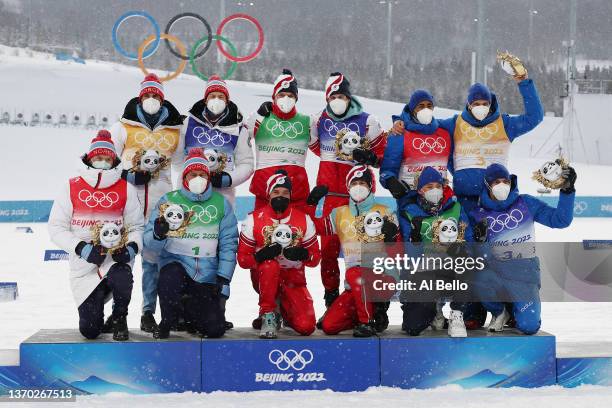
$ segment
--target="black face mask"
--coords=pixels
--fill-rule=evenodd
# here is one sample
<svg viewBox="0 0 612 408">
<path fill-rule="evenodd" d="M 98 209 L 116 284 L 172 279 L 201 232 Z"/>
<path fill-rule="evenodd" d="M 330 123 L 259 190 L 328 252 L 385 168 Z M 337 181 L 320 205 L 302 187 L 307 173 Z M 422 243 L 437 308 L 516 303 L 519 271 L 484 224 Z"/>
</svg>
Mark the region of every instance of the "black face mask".
<svg viewBox="0 0 612 408">
<path fill-rule="evenodd" d="M 282 213 L 288 208 L 290 201 L 290 199 L 286 197 L 278 196 L 280 197 L 275 197 L 270 200 L 270 204 L 274 211 L 278 213 Z"/>
</svg>

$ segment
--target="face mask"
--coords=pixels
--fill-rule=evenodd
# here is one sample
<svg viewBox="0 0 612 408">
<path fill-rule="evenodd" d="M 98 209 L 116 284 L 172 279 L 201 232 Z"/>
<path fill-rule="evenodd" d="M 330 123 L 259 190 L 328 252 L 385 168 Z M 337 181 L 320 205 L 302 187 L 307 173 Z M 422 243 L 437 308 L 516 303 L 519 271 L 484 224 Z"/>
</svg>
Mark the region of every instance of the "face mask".
<svg viewBox="0 0 612 408">
<path fill-rule="evenodd" d="M 419 123 L 426 125 L 430 124 L 433 118 L 433 110 L 428 108 L 424 108 L 419 111 L 416 115 L 416 117 Z"/>
<path fill-rule="evenodd" d="M 188 187 L 190 191 L 196 194 L 201 194 L 205 191 L 207 187 L 208 181 L 206 178 L 198 176 L 199 177 L 192 178 L 188 183 Z"/>
<path fill-rule="evenodd" d="M 108 162 L 104 160 L 97 160 L 92 162 L 91 163 L 92 167 L 96 169 L 107 170 L 111 168 L 111 163 Z"/>
<path fill-rule="evenodd" d="M 478 120 L 481 121 L 485 119 L 488 115 L 490 110 L 490 106 L 475 106 L 471 108 L 472 115 Z"/>
<path fill-rule="evenodd" d="M 356 185 L 349 188 L 349 194 L 351 198 L 351 199 L 357 203 L 364 201 L 369 195 L 370 193 L 370 189 L 365 186 L 361 185 Z"/>
<path fill-rule="evenodd" d="M 443 190 L 440 188 L 434 188 L 429 190 L 424 193 L 424 198 L 429 202 L 436 205 L 440 202 L 443 196 Z"/>
<path fill-rule="evenodd" d="M 290 200 L 289 198 L 281 196 L 277 196 L 279 197 L 275 197 L 270 200 L 270 204 L 274 211 L 278 213 L 283 213 L 288 208 Z"/>
<path fill-rule="evenodd" d="M 332 111 L 335 115 L 339 116 L 343 115 L 346 111 L 348 106 L 347 102 L 341 99 L 337 98 L 338 99 L 334 99 L 329 102 L 329 106 Z"/>
<path fill-rule="evenodd" d="M 291 112 L 295 105 L 296 101 L 294 98 L 287 96 L 283 96 L 285 97 L 279 98 L 276 102 L 276 103 L 279 108 L 283 113 L 287 113 Z"/>
<path fill-rule="evenodd" d="M 501 201 L 502 201 L 506 200 L 509 194 L 511 188 L 510 185 L 503 183 L 499 183 L 491 188 L 491 191 L 496 200 Z"/>
<path fill-rule="evenodd" d="M 151 97 L 152 98 L 147 98 L 141 102 L 143 110 L 147 113 L 147 114 L 152 115 L 156 114 L 160 109 L 161 107 L 161 103 L 160 101 L 156 99 Z"/>
<path fill-rule="evenodd" d="M 226 107 L 226 103 L 224 100 L 217 98 L 213 98 L 209 99 L 206 105 L 209 111 L 213 113 L 214 115 L 218 115 L 224 111 Z"/>
</svg>

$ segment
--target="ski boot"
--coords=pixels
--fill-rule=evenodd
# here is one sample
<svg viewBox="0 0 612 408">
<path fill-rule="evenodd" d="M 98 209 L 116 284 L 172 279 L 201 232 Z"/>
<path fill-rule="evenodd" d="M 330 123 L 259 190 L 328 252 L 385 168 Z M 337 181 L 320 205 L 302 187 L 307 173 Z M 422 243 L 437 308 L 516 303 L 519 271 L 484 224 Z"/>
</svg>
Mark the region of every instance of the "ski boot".
<svg viewBox="0 0 612 408">
<path fill-rule="evenodd" d="M 103 325 L 101 332 L 109 334 L 109 333 L 113 333 L 113 329 L 114 323 L 112 315 L 112 313 L 106 320 Z"/>
<path fill-rule="evenodd" d="M 324 299 L 326 308 L 329 308 L 333 303 L 339 295 L 339 289 L 335 289 L 331 290 L 325 290 Z"/>
<path fill-rule="evenodd" d="M 114 320 L 113 329 L 113 340 L 118 341 L 127 341 L 129 338 L 129 334 L 126 316 L 124 315 L 118 317 Z"/>
<path fill-rule="evenodd" d="M 509 321 L 510 317 L 511 316 L 507 313 L 505 307 L 498 316 L 493 316 L 488 326 L 488 331 L 491 332 L 503 332 L 505 324 Z"/>
<path fill-rule="evenodd" d="M 373 304 L 374 310 L 374 327 L 377 333 L 380 333 L 387 329 L 389 323 L 389 319 L 387 313 L 391 302 L 377 302 Z"/>
<path fill-rule="evenodd" d="M 372 322 L 368 322 L 370 323 L 360 323 L 354 327 L 353 332 L 353 336 L 362 338 L 371 337 L 375 335 L 376 335 L 376 331 L 374 327 L 374 323 Z"/>
<path fill-rule="evenodd" d="M 263 339 L 272 339 L 277 338 L 278 322 L 277 317 L 274 312 L 264 313 L 261 317 L 261 326 L 260 333 L 259 337 Z"/>
<path fill-rule="evenodd" d="M 463 313 L 460 311 L 451 310 L 449 318 L 448 329 L 448 333 L 449 337 L 467 337 L 467 330 L 463 318 Z"/>
<path fill-rule="evenodd" d="M 155 320 L 153 313 L 150 311 L 145 311 L 143 315 L 141 316 L 141 320 L 140 329 L 145 332 L 150 333 L 154 333 L 158 326 Z"/>
</svg>

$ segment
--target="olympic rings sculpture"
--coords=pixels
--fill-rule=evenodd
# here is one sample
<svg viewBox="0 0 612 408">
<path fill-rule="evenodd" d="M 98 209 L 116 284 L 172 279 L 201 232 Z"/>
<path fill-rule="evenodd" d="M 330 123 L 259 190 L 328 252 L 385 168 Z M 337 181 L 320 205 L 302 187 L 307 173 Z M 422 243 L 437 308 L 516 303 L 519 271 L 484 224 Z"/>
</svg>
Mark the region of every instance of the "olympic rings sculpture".
<svg viewBox="0 0 612 408">
<path fill-rule="evenodd" d="M 263 48 L 264 42 L 263 28 L 257 19 L 247 14 L 239 13 L 231 15 L 223 19 L 214 35 L 209 23 L 201 16 L 195 13 L 187 12 L 179 14 L 171 18 L 162 33 L 156 20 L 149 14 L 143 11 L 130 11 L 121 15 L 113 25 L 112 34 L 113 45 L 119 53 L 129 59 L 137 61 L 145 76 L 148 72 L 144 66 L 144 59 L 151 57 L 157 50 L 162 39 L 172 54 L 182 60 L 176 71 L 161 79 L 161 81 L 168 81 L 177 77 L 185 68 L 188 60 L 194 74 L 207 82 L 208 77 L 201 73 L 194 62 L 205 55 L 214 40 L 220 53 L 232 63 L 223 78 L 227 79 L 233 74 L 238 64 L 250 61 L 257 57 Z M 239 56 L 236 47 L 226 38 L 221 35 L 227 24 L 235 20 L 246 20 L 256 27 L 258 35 L 258 40 L 256 48 L 253 52 L 245 56 Z M 136 54 L 129 52 L 122 47 L 118 39 L 118 31 L 122 24 L 129 19 L 135 17 L 145 18 L 153 26 L 154 32 L 141 43 Z M 186 18 L 191 18 L 200 21 L 206 29 L 206 33 L 191 49 L 189 53 L 183 43 L 176 37 L 171 35 L 170 31 L 176 22 Z M 175 43 L 178 52 L 170 43 Z"/>
</svg>

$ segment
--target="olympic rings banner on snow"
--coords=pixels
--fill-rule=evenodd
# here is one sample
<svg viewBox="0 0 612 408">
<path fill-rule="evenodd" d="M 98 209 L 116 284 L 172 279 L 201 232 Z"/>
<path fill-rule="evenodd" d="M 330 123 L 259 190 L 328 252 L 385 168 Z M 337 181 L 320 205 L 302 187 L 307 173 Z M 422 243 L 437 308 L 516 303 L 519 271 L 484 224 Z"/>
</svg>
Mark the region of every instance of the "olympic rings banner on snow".
<svg viewBox="0 0 612 408">
<path fill-rule="evenodd" d="M 137 61 L 145 76 L 148 72 L 144 65 L 144 60 L 152 56 L 157 50 L 162 39 L 171 53 L 182 61 L 174 72 L 160 79 L 162 81 L 168 81 L 175 78 L 183 72 L 188 60 L 194 74 L 207 82 L 208 76 L 200 72 L 196 65 L 195 61 L 205 55 L 214 40 L 220 53 L 232 63 L 222 79 L 227 79 L 235 72 L 238 63 L 243 63 L 251 61 L 259 55 L 263 48 L 264 42 L 264 34 L 262 26 L 257 19 L 247 14 L 239 13 L 231 15 L 223 19 L 214 35 L 209 23 L 201 16 L 195 13 L 187 12 L 179 14 L 171 18 L 162 33 L 156 20 L 149 14 L 143 11 L 130 11 L 121 15 L 113 25 L 112 34 L 113 45 L 120 54 L 129 59 Z M 227 38 L 223 37 L 222 32 L 229 23 L 236 20 L 242 20 L 251 23 L 257 31 L 258 35 L 257 46 L 253 52 L 244 56 L 239 56 L 236 47 Z M 137 54 L 124 49 L 118 39 L 118 31 L 122 24 L 132 18 L 145 18 L 153 28 L 154 32 L 143 41 L 138 48 Z M 186 18 L 195 19 L 202 23 L 206 31 L 205 35 L 198 40 L 189 51 L 177 37 L 171 35 L 170 31 L 176 22 Z M 178 51 L 173 47 L 171 43 L 175 44 Z"/>
</svg>

